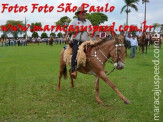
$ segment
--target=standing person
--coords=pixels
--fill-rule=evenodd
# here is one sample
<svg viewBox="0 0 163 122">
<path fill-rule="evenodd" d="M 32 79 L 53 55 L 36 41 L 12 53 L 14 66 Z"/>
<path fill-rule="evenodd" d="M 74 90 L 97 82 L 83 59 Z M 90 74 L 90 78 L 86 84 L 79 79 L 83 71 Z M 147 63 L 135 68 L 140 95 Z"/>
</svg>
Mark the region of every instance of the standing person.
<svg viewBox="0 0 163 122">
<path fill-rule="evenodd" d="M 18 37 L 18 46 L 20 46 L 20 39 Z"/>
<path fill-rule="evenodd" d="M 72 51 L 71 66 L 71 75 L 75 80 L 77 76 L 77 59 L 76 61 L 77 52 L 79 45 L 83 42 L 87 40 L 90 40 L 91 39 L 90 34 L 87 34 L 89 33 L 85 31 L 81 32 L 81 28 L 80 26 L 87 26 L 92 25 L 90 21 L 87 19 L 86 18 L 86 14 L 87 10 L 83 10 L 82 7 L 79 7 L 76 13 L 74 14 L 78 17 L 74 19 L 73 19 L 69 25 L 70 26 L 74 25 L 73 26 L 75 29 L 75 26 L 79 26 L 79 32 L 78 32 L 76 36 L 73 36 L 76 34 L 77 30 L 73 31 L 70 31 L 69 34 L 72 34 Z"/>
<path fill-rule="evenodd" d="M 8 46 L 8 39 L 6 39 L 5 42 L 5 46 L 9 47 Z"/>
<path fill-rule="evenodd" d="M 8 45 L 9 46 L 10 46 L 11 40 L 9 38 Z"/>
<path fill-rule="evenodd" d="M 16 46 L 16 39 L 14 39 L 14 46 Z"/>
<path fill-rule="evenodd" d="M 41 38 L 39 36 L 38 39 L 38 46 L 39 46 Z"/>
<path fill-rule="evenodd" d="M 3 47 L 3 39 L 1 39 L 1 47 Z"/>
<path fill-rule="evenodd" d="M 135 57 L 136 49 L 136 48 L 138 45 L 138 43 L 137 38 L 135 34 L 131 35 L 131 38 L 128 38 L 128 36 L 126 36 L 126 40 L 130 41 L 131 47 L 130 57 L 133 58 Z"/>
<path fill-rule="evenodd" d="M 46 45 L 48 45 L 48 40 L 46 38 Z"/>
</svg>

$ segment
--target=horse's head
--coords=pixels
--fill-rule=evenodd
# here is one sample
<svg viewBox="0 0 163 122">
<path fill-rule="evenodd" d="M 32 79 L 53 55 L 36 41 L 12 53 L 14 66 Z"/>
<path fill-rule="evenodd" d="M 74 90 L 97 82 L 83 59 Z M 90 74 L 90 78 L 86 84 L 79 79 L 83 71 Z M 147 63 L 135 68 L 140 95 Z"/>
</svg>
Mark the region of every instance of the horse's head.
<svg viewBox="0 0 163 122">
<path fill-rule="evenodd" d="M 112 57 L 114 64 L 115 68 L 118 69 L 123 69 L 125 65 L 125 50 L 124 41 L 125 39 L 124 32 L 120 32 L 122 33 L 118 36 L 116 34 L 114 35 L 115 41 L 114 46 L 110 53 L 111 58 Z"/>
</svg>

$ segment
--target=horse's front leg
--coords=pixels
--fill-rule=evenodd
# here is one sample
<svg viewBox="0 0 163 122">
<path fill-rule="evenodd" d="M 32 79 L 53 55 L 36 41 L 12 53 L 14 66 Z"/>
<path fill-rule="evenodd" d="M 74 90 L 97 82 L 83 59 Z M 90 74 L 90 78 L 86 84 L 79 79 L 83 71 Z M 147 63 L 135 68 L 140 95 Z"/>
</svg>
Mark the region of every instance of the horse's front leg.
<svg viewBox="0 0 163 122">
<path fill-rule="evenodd" d="M 100 98 L 99 95 L 99 77 L 96 76 L 95 84 L 96 94 L 96 100 L 99 104 L 103 104 L 103 103 Z"/>
<path fill-rule="evenodd" d="M 111 88 L 115 91 L 124 102 L 125 104 L 129 104 L 130 102 L 128 99 L 127 100 L 123 94 L 121 94 L 121 93 L 118 89 L 107 77 L 104 71 L 100 71 L 98 74 L 98 76 L 104 80 Z"/>
<path fill-rule="evenodd" d="M 141 46 L 141 45 L 139 45 L 139 52 L 140 54 Z"/>
</svg>

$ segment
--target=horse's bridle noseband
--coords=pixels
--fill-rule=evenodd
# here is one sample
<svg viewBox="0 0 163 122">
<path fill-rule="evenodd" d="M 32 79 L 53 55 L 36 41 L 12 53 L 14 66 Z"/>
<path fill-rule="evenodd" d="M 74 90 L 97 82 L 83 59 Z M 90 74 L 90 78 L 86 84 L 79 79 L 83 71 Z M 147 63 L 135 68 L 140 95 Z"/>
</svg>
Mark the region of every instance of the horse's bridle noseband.
<svg viewBox="0 0 163 122">
<path fill-rule="evenodd" d="M 118 63 L 119 60 L 117 60 L 121 58 L 118 57 L 118 47 L 124 47 L 124 44 L 115 44 L 116 50 L 116 62 Z M 124 62 L 123 61 L 123 63 L 124 63 Z"/>
</svg>

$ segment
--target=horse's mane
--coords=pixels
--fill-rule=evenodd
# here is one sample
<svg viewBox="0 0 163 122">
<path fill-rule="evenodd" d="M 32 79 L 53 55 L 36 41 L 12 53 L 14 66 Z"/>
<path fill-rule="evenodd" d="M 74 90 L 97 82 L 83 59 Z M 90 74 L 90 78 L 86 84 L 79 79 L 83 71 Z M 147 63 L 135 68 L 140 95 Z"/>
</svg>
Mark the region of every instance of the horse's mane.
<svg viewBox="0 0 163 122">
<path fill-rule="evenodd" d="M 109 40 L 108 37 L 103 38 L 105 39 L 101 39 L 97 41 L 96 41 L 94 45 L 92 45 L 93 47 L 99 45 L 100 45 L 106 42 L 107 41 L 111 41 L 113 40 Z"/>
</svg>

